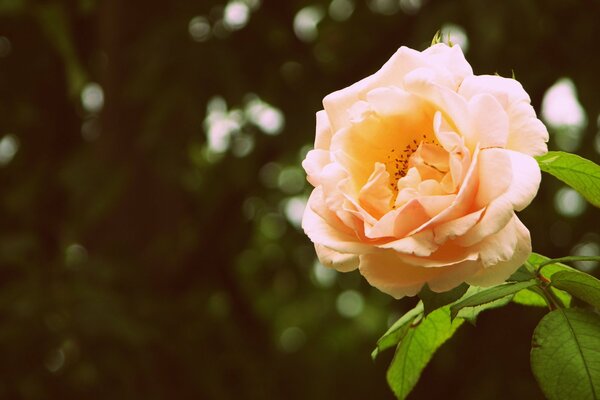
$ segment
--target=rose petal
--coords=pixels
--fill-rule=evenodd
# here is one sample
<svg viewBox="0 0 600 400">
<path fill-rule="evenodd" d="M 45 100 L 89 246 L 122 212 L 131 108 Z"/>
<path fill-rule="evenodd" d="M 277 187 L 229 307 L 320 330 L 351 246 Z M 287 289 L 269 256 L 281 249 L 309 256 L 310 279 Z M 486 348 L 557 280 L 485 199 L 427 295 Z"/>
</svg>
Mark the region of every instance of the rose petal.
<svg viewBox="0 0 600 400">
<path fill-rule="evenodd" d="M 433 233 L 430 231 L 424 231 L 415 235 L 392 241 L 378 246 L 379 248 L 390 249 L 394 250 L 400 253 L 408 254 L 423 257 L 431 255 L 439 246 L 433 241 Z"/>
<path fill-rule="evenodd" d="M 507 141 L 509 124 L 508 117 L 504 109 L 498 101 L 491 95 L 485 93 L 476 95 L 470 100 L 468 106 L 471 119 L 473 136 L 471 139 L 479 142 L 480 148 L 484 149 L 490 147 L 498 147 L 505 148 Z"/>
<path fill-rule="evenodd" d="M 393 192 L 390 187 L 389 175 L 384 164 L 380 163 L 376 163 L 373 172 L 365 185 L 360 190 L 358 199 L 361 206 L 375 218 L 379 218 L 391 209 L 391 205 Z"/>
<path fill-rule="evenodd" d="M 442 244 L 448 240 L 452 240 L 459 236 L 463 235 L 477 223 L 484 211 L 484 208 L 456 219 L 446 222 L 435 227 L 433 231 L 435 238 L 435 243 Z"/>
<path fill-rule="evenodd" d="M 547 143 L 549 139 L 549 135 L 546 127 L 536 116 L 534 109 L 530 104 L 524 102 L 512 103 L 508 111 L 510 122 L 510 131 L 506 147 L 513 150 L 533 156 L 546 154 L 547 150 Z"/>
<path fill-rule="evenodd" d="M 402 238 L 429 219 L 428 215 L 422 204 L 416 198 L 408 202 L 403 206 L 387 213 L 370 229 L 365 232 L 366 237 L 371 238 L 382 238 L 387 237 Z"/>
<path fill-rule="evenodd" d="M 361 242 L 360 238 L 347 232 L 341 224 L 329 218 L 326 220 L 313 210 L 313 204 L 317 205 L 323 201 L 319 199 L 320 191 L 317 187 L 311 195 L 306 206 L 302 222 L 302 227 L 306 235 L 310 238 L 313 243 L 328 247 L 330 249 L 342 253 L 360 254 L 373 251 L 374 247 L 370 244 Z"/>
<path fill-rule="evenodd" d="M 324 110 L 321 110 L 316 113 L 316 134 L 315 141 L 314 145 L 315 149 L 319 149 L 328 150 L 330 146 L 331 136 L 332 138 L 332 132 L 329 120 Z"/>
<path fill-rule="evenodd" d="M 347 112 L 357 101 L 366 99 L 366 94 L 373 89 L 384 86 L 397 86 L 402 87 L 402 78 L 408 71 L 426 64 L 423 55 L 419 52 L 402 46 L 382 67 L 381 69 L 372 75 L 359 81 L 348 87 L 332 93 L 325 97 L 323 101 L 324 108 L 329 118 L 334 131 L 350 126 L 350 119 Z"/>
<path fill-rule="evenodd" d="M 509 150 L 500 150 L 507 155 L 510 161 L 512 179 L 509 186 L 506 191 L 495 199 L 488 205 L 484 214 L 478 223 L 468 232 L 463 236 L 457 239 L 457 243 L 463 246 L 470 246 L 499 231 L 506 226 L 514 214 L 514 210 L 520 211 L 524 208 L 532 201 L 536 194 L 541 180 L 541 174 L 536 161 L 531 157 L 527 155 Z M 481 181 L 495 179 L 490 177 L 484 178 Z"/>
<path fill-rule="evenodd" d="M 466 60 L 462 51 L 459 45 L 449 46 L 440 43 L 432 46 L 423 51 L 423 55 L 427 56 L 430 65 L 434 66 L 439 70 L 443 68 L 449 72 L 451 77 L 451 88 L 456 91 L 465 78 L 473 75 L 472 67 L 470 65 Z"/>
<path fill-rule="evenodd" d="M 413 71 L 406 75 L 404 79 L 404 84 L 407 90 L 421 97 L 421 99 L 430 103 L 441 112 L 443 117 L 450 125 L 454 131 L 461 135 L 465 138 L 465 142 L 472 144 L 471 149 L 475 149 L 475 140 L 471 140 L 472 135 L 467 102 L 455 92 L 434 82 L 433 77 L 430 70 L 421 68 Z"/>
<path fill-rule="evenodd" d="M 476 148 L 474 154 L 473 161 L 469 167 L 462 185 L 458 193 L 451 204 L 445 209 L 420 226 L 408 234 L 411 235 L 439 224 L 459 217 L 466 214 L 471 207 L 476 191 L 478 184 L 478 170 L 477 172 L 479 148 Z"/>
<path fill-rule="evenodd" d="M 468 100 L 480 94 L 485 93 L 493 95 L 505 109 L 512 103 L 522 101 L 530 102 L 529 96 L 518 81 L 511 79 L 493 75 L 467 76 L 463 81 L 458 91 L 459 95 L 463 96 Z"/>
<path fill-rule="evenodd" d="M 472 276 L 466 279 L 467 284 L 486 287 L 496 285 L 502 283 L 520 267 L 527 259 L 531 252 L 531 242 L 529 232 L 525 226 L 515 217 L 513 221 L 510 225 L 512 225 L 511 231 L 516 237 L 516 245 L 510 258 L 505 261 L 501 261 L 494 265 L 482 269 Z"/>
<path fill-rule="evenodd" d="M 507 191 L 511 184 L 513 179 L 513 173 L 511 160 L 509 154 L 503 149 L 490 148 L 481 150 L 478 157 L 479 159 L 478 167 L 479 173 L 479 184 L 474 203 L 476 210 L 487 206 L 495 199 Z"/>
<path fill-rule="evenodd" d="M 307 180 L 315 187 L 321 185 L 321 174 L 326 165 L 331 162 L 330 155 L 328 151 L 320 149 L 315 149 L 308 152 L 305 159 L 302 163 L 302 165 L 307 174 Z"/>
<path fill-rule="evenodd" d="M 397 299 L 407 296 L 415 296 L 426 282 L 432 290 L 439 292 L 449 290 L 461 284 L 466 278 L 477 270 L 477 263 L 464 263 L 444 268 L 425 268 L 404 263 L 393 250 L 361 255 L 359 270 L 371 285 Z"/>
<path fill-rule="evenodd" d="M 315 244 L 315 249 L 319 260 L 324 266 L 336 269 L 341 272 L 348 272 L 357 269 L 359 264 L 359 257 L 355 254 L 350 254 L 337 252 L 325 246 L 319 244 Z"/>
</svg>

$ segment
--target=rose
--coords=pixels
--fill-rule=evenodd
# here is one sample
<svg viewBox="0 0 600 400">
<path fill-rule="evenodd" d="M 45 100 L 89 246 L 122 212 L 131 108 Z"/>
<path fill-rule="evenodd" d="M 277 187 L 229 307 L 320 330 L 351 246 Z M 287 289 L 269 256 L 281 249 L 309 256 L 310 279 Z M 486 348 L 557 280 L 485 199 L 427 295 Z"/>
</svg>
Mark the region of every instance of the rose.
<svg viewBox="0 0 600 400">
<path fill-rule="evenodd" d="M 323 264 L 341 271 L 358 269 L 371 285 L 397 298 L 416 295 L 425 283 L 435 292 L 447 291 L 464 282 L 479 286 L 489 286 L 503 282 L 526 260 L 531 251 L 530 233 L 514 213 L 530 204 L 538 189 L 541 177 L 539 167 L 532 156 L 546 153 L 547 129 L 537 118 L 526 92 L 516 80 L 496 76 L 474 75 L 459 46 L 437 44 L 421 52 L 402 46 L 376 74 L 325 97 L 323 110 L 317 112 L 315 148 L 309 152 L 303 163 L 309 182 L 315 187 L 308 201 L 302 224 L 304 231 L 314 243 L 318 257 Z"/>
</svg>

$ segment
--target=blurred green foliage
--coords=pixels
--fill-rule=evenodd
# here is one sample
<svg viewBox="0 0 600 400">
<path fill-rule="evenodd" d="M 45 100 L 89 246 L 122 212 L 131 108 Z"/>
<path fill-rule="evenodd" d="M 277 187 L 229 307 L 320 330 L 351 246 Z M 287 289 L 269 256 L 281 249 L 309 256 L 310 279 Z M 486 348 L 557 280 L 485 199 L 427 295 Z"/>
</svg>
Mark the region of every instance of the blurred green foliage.
<svg viewBox="0 0 600 400">
<path fill-rule="evenodd" d="M 13 399 L 234 399 L 392 399 L 384 377 L 391 354 L 371 363 L 370 352 L 388 324 L 415 304 L 414 298 L 397 302 L 368 286 L 357 273 L 336 274 L 316 264 L 311 244 L 298 227 L 298 216 L 309 189 L 298 165 L 313 141 L 314 117 L 323 96 L 375 71 L 401 44 L 424 50 L 435 32 L 449 23 L 468 40 L 467 58 L 477 73 L 517 74 L 539 113 L 544 94 L 561 76 L 570 78 L 587 118 L 553 128 L 551 141 L 558 137 L 583 156 L 597 161 L 600 144 L 596 119 L 600 111 L 599 3 L 594 1 L 359 0 L 263 1 L 153 1 L 87 0 L 53 1 L 1 0 L 0 7 L 0 269 L 0 398 Z M 544 312 L 511 306 L 482 315 L 476 329 L 468 326 L 439 351 L 414 391 L 411 398 L 508 399 L 542 398 L 529 369 L 528 351 L 533 328 Z M 582 203 L 558 181 L 546 176 L 537 199 L 521 216 L 532 233 L 535 251 L 550 256 L 599 252 L 598 211 Z"/>
</svg>

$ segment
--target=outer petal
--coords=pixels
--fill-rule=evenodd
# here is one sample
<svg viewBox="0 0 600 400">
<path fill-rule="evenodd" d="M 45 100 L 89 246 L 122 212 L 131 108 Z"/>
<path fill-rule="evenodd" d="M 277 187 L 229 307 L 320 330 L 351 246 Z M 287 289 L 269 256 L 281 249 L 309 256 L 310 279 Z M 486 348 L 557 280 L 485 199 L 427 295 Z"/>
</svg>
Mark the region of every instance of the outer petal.
<svg viewBox="0 0 600 400">
<path fill-rule="evenodd" d="M 520 211 L 524 208 L 532 201 L 536 194 L 541 180 L 541 174 L 536 161 L 531 157 L 527 155 L 509 150 L 500 150 L 507 154 L 511 162 L 512 179 L 510 185 L 505 192 L 492 201 L 487 207 L 485 213 L 478 223 L 469 231 L 463 236 L 457 239 L 458 243 L 463 246 L 470 246 L 499 231 L 510 221 L 514 214 L 514 210 Z M 495 179 L 492 177 L 487 177 L 487 179 Z"/>
<path fill-rule="evenodd" d="M 354 254 L 340 253 L 333 250 L 325 246 L 315 244 L 315 249 L 320 262 L 327 267 L 333 268 L 341 272 L 349 272 L 358 268 L 359 262 L 359 256 Z"/>
<path fill-rule="evenodd" d="M 341 226 L 341 223 L 330 218 L 326 220 L 312 209 L 319 206 L 319 201 L 322 207 L 321 194 L 319 188 L 315 188 L 309 199 L 303 216 L 302 225 L 303 230 L 313 243 L 328 247 L 330 249 L 342 253 L 358 254 L 373 251 L 373 246 L 360 241 L 360 238 L 353 234 L 349 233 L 346 226 Z"/>
<path fill-rule="evenodd" d="M 487 93 L 493 95 L 506 111 L 509 118 L 509 135 L 506 147 L 532 156 L 545 154 L 547 150 L 548 133 L 546 128 L 536 116 L 534 109 L 530 104 L 530 98 L 518 81 L 497 76 L 482 75 L 478 76 L 470 76 L 464 79 L 457 93 L 467 99 L 483 93 Z"/>
<path fill-rule="evenodd" d="M 471 66 L 466 60 L 462 51 L 459 45 L 450 46 L 442 43 L 431 46 L 423 51 L 423 55 L 427 56 L 430 65 L 434 67 L 439 71 L 442 67 L 447 70 L 451 78 L 451 84 L 449 87 L 456 90 L 464 79 L 469 76 L 472 76 L 473 72 Z"/>
<path fill-rule="evenodd" d="M 505 261 L 501 261 L 495 264 L 481 270 L 466 280 L 467 283 L 478 286 L 490 286 L 502 283 L 526 261 L 531 251 L 531 242 L 529 232 L 519 219 L 515 217 L 511 224 L 511 230 L 516 238 L 516 244 L 511 257 Z"/>
<path fill-rule="evenodd" d="M 483 208 L 479 210 L 461 217 L 436 226 L 433 230 L 435 238 L 435 243 L 442 244 L 448 240 L 452 240 L 463 235 L 478 222 L 485 209 Z"/>
<path fill-rule="evenodd" d="M 315 149 L 310 151 L 309 151 L 305 159 L 302 163 L 302 165 L 305 170 L 307 174 L 307 180 L 315 187 L 319 186 L 322 183 L 321 174 L 326 165 L 331 162 L 330 155 L 328 151 L 320 149 Z"/>
<path fill-rule="evenodd" d="M 424 284 L 428 283 L 431 289 L 439 292 L 449 290 L 461 284 L 465 279 L 476 271 L 478 264 L 469 262 L 443 268 L 425 268 L 404 263 L 393 250 L 385 252 L 361 255 L 359 268 L 361 273 L 371 285 L 388 294 L 398 299 L 405 296 L 414 296 L 419 292 Z"/>
<path fill-rule="evenodd" d="M 391 249 L 399 253 L 410 254 L 421 257 L 430 256 L 433 252 L 437 250 L 439 246 L 433 241 L 434 237 L 432 231 L 425 231 L 414 235 L 379 245 L 380 248 Z"/>
<path fill-rule="evenodd" d="M 480 145 L 482 149 L 490 147 L 499 147 L 504 148 L 507 142 L 509 130 L 509 121 L 505 111 L 498 101 L 493 96 L 484 93 L 474 96 L 469 102 L 469 109 L 472 125 L 472 131 Z"/>
<path fill-rule="evenodd" d="M 479 154 L 479 185 L 475 198 L 474 207 L 477 209 L 484 208 L 510 188 L 513 180 L 513 173 L 511 160 L 508 153 L 503 149 L 489 148 L 481 150 Z"/>
<path fill-rule="evenodd" d="M 321 110 L 316 113 L 316 134 L 315 141 L 314 145 L 315 149 L 319 149 L 328 150 L 330 146 L 331 136 L 332 138 L 332 132 L 329 120 L 324 110 Z"/>
<path fill-rule="evenodd" d="M 510 131 L 507 146 L 507 148 L 527 154 L 531 156 L 541 155 L 547 152 L 547 143 L 549 139 L 549 134 L 544 124 L 538 119 L 532 106 L 525 102 L 518 102 L 512 104 L 508 109 L 510 124 Z"/>
<path fill-rule="evenodd" d="M 498 232 L 488 237 L 478 244 L 480 260 L 484 268 L 487 268 L 496 264 L 507 261 L 513 258 L 514 253 L 519 241 L 529 241 L 529 234 L 526 238 L 522 235 L 519 236 L 517 222 L 520 222 L 515 214 L 506 226 Z"/>
<path fill-rule="evenodd" d="M 463 81 L 458 91 L 459 94 L 467 99 L 470 99 L 475 96 L 483 93 L 487 93 L 493 95 L 505 109 L 512 103 L 520 101 L 530 102 L 530 98 L 518 81 L 511 79 L 493 75 L 467 76 Z"/>
<path fill-rule="evenodd" d="M 366 94 L 373 89 L 378 87 L 393 86 L 402 86 L 402 79 L 406 73 L 414 69 L 425 65 L 426 61 L 420 52 L 402 46 L 376 73 L 348 87 L 332 93 L 325 97 L 323 101 L 324 108 L 330 120 L 333 130 L 336 131 L 344 127 L 348 127 L 350 123 L 350 119 L 347 112 L 357 101 L 366 99 Z"/>
</svg>

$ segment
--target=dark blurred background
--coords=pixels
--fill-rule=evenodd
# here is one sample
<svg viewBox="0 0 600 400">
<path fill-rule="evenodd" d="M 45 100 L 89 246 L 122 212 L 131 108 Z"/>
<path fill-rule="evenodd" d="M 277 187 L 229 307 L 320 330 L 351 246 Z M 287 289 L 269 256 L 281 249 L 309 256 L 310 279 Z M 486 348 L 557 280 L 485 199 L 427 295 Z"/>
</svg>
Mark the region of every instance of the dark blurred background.
<svg viewBox="0 0 600 400">
<path fill-rule="evenodd" d="M 309 189 L 300 165 L 314 138 L 314 117 L 323 96 L 376 71 L 401 44 L 424 50 L 438 28 L 462 46 L 476 74 L 516 75 L 551 131 L 551 148 L 573 151 L 598 162 L 600 95 L 600 3 L 595 1 L 363 0 L 199 0 L 159 1 L 85 0 L 57 1 L 0 0 L 0 399 L 392 399 L 384 374 L 393 352 L 372 363 L 370 353 L 378 336 L 417 300 L 396 301 L 368 286 L 358 273 L 340 274 L 320 266 L 299 224 Z M 466 326 L 437 354 L 410 398 L 501 399 L 538 399 L 542 397 L 529 370 L 530 334 L 545 310 L 511 306 L 482 315 L 476 327 Z M 536 201 L 520 216 L 532 232 L 535 251 L 551 256 L 600 254 L 599 214 L 576 193 L 546 175 Z M 595 263 L 579 263 L 579 267 L 595 273 Z"/>
</svg>

